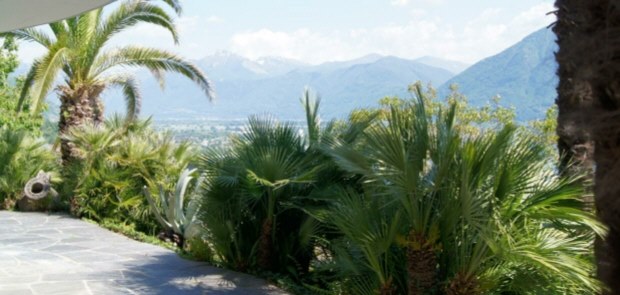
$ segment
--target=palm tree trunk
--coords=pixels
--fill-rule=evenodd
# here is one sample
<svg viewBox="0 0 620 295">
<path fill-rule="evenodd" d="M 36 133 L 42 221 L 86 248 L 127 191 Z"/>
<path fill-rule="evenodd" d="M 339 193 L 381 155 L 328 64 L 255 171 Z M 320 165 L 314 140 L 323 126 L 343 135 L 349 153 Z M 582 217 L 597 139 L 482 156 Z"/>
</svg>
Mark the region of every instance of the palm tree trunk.
<svg viewBox="0 0 620 295">
<path fill-rule="evenodd" d="M 585 133 L 594 142 L 595 182 L 594 188 L 596 209 L 600 218 L 609 228 L 608 236 L 597 242 L 596 253 L 599 278 L 611 288 L 606 294 L 620 294 L 620 218 L 620 83 L 618 79 L 620 75 L 620 4 L 618 0 L 556 0 L 558 21 L 554 29 L 558 37 L 559 51 L 556 56 L 560 67 L 560 81 L 558 105 L 573 105 L 573 113 L 578 113 L 574 127 L 565 127 L 581 130 L 575 133 Z M 558 120 L 558 125 L 566 123 Z"/>
<path fill-rule="evenodd" d="M 76 159 L 78 155 L 75 150 L 75 146 L 63 137 L 71 128 L 86 124 L 98 124 L 104 121 L 103 106 L 99 97 L 104 88 L 103 86 L 95 86 L 87 88 L 86 87 L 75 90 L 68 87 L 59 87 L 61 107 L 60 108 L 59 131 L 62 161 L 64 166 Z"/>
<path fill-rule="evenodd" d="M 267 216 L 264 220 L 261 229 L 261 234 L 259 240 L 258 263 L 261 268 L 265 270 L 272 270 L 274 263 L 273 259 L 274 247 L 273 241 L 275 214 L 276 198 L 276 194 L 272 188 L 267 188 Z"/>
<path fill-rule="evenodd" d="M 437 257 L 434 245 L 428 241 L 424 236 L 418 234 L 412 230 L 409 235 L 408 239 L 407 254 L 408 288 L 408 295 L 416 295 L 429 294 L 432 289 L 436 287 L 437 265 Z"/>
<path fill-rule="evenodd" d="M 272 238 L 273 224 L 273 220 L 270 215 L 264 221 L 262 225 L 262 229 L 259 241 L 258 265 L 264 270 L 271 270 L 272 266 L 272 251 L 273 245 Z"/>
<path fill-rule="evenodd" d="M 594 144 L 589 128 L 585 128 L 587 118 L 583 110 L 590 107 L 593 101 L 593 96 L 588 77 L 583 74 L 584 66 L 580 58 L 585 44 L 579 43 L 587 32 L 574 21 L 580 12 L 574 7 L 584 1 L 578 0 L 556 0 L 557 14 L 557 21 L 553 28 L 556 35 L 559 49 L 555 56 L 559 65 L 557 73 L 559 77 L 559 83 L 557 87 L 558 96 L 556 100 L 558 107 L 558 122 L 557 126 L 558 142 L 558 148 L 560 156 L 560 171 L 566 176 L 572 176 L 585 174 L 592 178 L 594 163 L 593 164 Z"/>
<path fill-rule="evenodd" d="M 458 273 L 449 283 L 446 287 L 445 294 L 448 295 L 475 295 L 482 294 L 479 287 L 479 282 L 472 276 L 468 276 L 462 273 Z"/>
<path fill-rule="evenodd" d="M 595 176 L 595 199 L 597 211 L 600 218 L 608 227 L 609 231 L 605 241 L 599 244 L 597 253 L 600 278 L 611 288 L 607 294 L 620 294 L 620 148 L 620 38 L 618 34 L 620 29 L 620 0 L 598 0 L 588 8 L 591 19 L 591 49 L 593 53 L 588 61 L 592 65 L 593 73 L 591 81 L 596 99 L 589 122 L 593 128 L 593 135 L 596 147 L 595 154 L 596 171 Z"/>
<path fill-rule="evenodd" d="M 393 295 L 398 294 L 396 288 L 393 284 L 393 280 L 394 279 L 390 278 L 379 288 L 378 293 L 380 295 Z"/>
</svg>

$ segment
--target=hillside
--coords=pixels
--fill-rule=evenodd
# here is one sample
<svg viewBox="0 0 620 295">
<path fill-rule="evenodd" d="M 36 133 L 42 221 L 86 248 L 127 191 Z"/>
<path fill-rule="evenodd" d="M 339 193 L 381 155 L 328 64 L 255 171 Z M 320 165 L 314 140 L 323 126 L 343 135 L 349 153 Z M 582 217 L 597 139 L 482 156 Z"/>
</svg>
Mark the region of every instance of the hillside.
<svg viewBox="0 0 620 295">
<path fill-rule="evenodd" d="M 545 112 L 554 102 L 556 95 L 555 88 L 558 81 L 556 75 L 557 65 L 554 58 L 554 53 L 557 48 L 554 33 L 549 29 L 544 28 L 528 36 L 518 43 L 496 55 L 482 60 L 448 81 L 440 89 L 440 95 L 446 95 L 451 84 L 457 84 L 460 91 L 468 97 L 470 102 L 480 105 L 497 95 L 501 96 L 502 104 L 516 107 L 518 118 L 522 120 L 541 118 Z"/>
<path fill-rule="evenodd" d="M 456 84 L 473 105 L 483 105 L 496 95 L 502 96 L 502 104 L 516 107 L 519 120 L 540 119 L 555 100 L 556 65 L 553 53 L 556 49 L 554 33 L 547 29 L 542 29 L 528 36 L 518 43 L 498 54 L 485 59 L 469 67 L 465 64 L 429 57 L 412 60 L 374 54 L 348 61 L 330 62 L 318 65 L 309 65 L 298 61 L 276 57 L 268 57 L 253 61 L 226 51 L 195 61 L 205 72 L 213 82 L 218 98 L 214 103 L 209 103 L 201 92 L 190 82 L 176 75 L 170 75 L 167 80 L 167 87 L 163 93 L 148 72 L 138 72 L 144 93 L 142 115 L 153 115 L 157 118 L 197 117 L 215 119 L 243 119 L 252 114 L 269 113 L 283 119 L 297 120 L 304 117 L 298 100 L 307 85 L 322 96 L 322 116 L 326 118 L 343 117 L 356 108 L 374 106 L 381 97 L 394 95 L 410 97 L 406 90 L 409 84 L 418 80 L 438 85 L 440 98 L 449 93 L 449 85 Z M 117 89 L 104 93 L 107 113 L 123 112 L 125 106 Z M 27 68 L 23 64 L 17 74 L 24 74 Z M 57 102 L 54 94 L 50 94 L 51 102 Z"/>
<path fill-rule="evenodd" d="M 154 81 L 148 79 L 143 82 L 144 88 L 143 114 L 164 117 L 192 116 L 219 119 L 240 119 L 256 113 L 269 113 L 284 119 L 299 119 L 304 116 L 299 101 L 302 91 L 307 86 L 319 93 L 322 98 L 322 115 L 328 118 L 345 116 L 353 109 L 366 106 L 373 106 L 380 98 L 390 95 L 407 95 L 407 85 L 418 80 L 440 85 L 455 75 L 450 71 L 409 60 L 394 57 L 373 55 L 350 61 L 328 63 L 316 66 L 310 66 L 290 60 L 271 58 L 254 61 L 232 54 L 220 53 L 197 62 L 213 81 L 218 98 L 214 104 L 210 104 L 196 87 L 184 79 L 171 75 L 168 80 L 166 92 L 161 92 Z M 111 92 L 106 102 L 108 111 L 123 111 L 122 99 L 118 99 L 118 93 Z"/>
<path fill-rule="evenodd" d="M 460 73 L 472 65 L 456 61 L 442 59 L 430 56 L 425 56 L 416 59 L 413 61 L 420 63 L 439 68 L 445 69 L 455 74 L 455 75 Z"/>
</svg>

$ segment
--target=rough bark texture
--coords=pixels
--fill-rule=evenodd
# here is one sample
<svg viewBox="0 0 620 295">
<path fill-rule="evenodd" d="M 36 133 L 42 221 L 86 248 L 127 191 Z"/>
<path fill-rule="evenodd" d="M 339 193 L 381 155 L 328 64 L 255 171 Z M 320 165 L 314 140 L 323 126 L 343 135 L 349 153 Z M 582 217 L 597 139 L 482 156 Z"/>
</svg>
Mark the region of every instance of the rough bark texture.
<svg viewBox="0 0 620 295">
<path fill-rule="evenodd" d="M 408 295 L 416 295 L 429 294 L 436 284 L 437 268 L 437 258 L 435 249 L 433 244 L 429 243 L 423 236 L 419 235 L 412 231 L 409 235 L 408 239 L 407 256 L 408 286 Z"/>
<path fill-rule="evenodd" d="M 449 283 L 445 290 L 445 295 L 475 295 L 482 294 L 479 287 L 479 283 L 474 277 L 466 275 L 462 273 L 458 273 Z"/>
<path fill-rule="evenodd" d="M 271 270 L 272 266 L 272 251 L 273 245 L 271 236 L 273 227 L 273 222 L 272 218 L 266 218 L 262 225 L 262 230 L 259 242 L 258 263 L 261 268 L 265 270 Z"/>
<path fill-rule="evenodd" d="M 69 162 L 78 157 L 73 144 L 62 137 L 70 128 L 89 123 L 94 124 L 98 124 L 104 121 L 103 105 L 99 97 L 104 88 L 103 86 L 93 85 L 86 87 L 80 87 L 76 89 L 72 89 L 68 87 L 59 87 L 61 107 L 60 108 L 59 133 L 61 140 L 61 153 L 63 165 L 67 165 Z"/>
<path fill-rule="evenodd" d="M 556 34 L 559 47 L 556 57 L 559 65 L 557 73 L 559 77 L 559 83 L 557 88 L 558 96 L 556 103 L 558 107 L 558 122 L 557 126 L 558 142 L 558 148 L 560 156 L 560 169 L 564 175 L 571 175 L 588 174 L 592 180 L 593 166 L 594 143 L 589 128 L 583 128 L 587 123 L 588 118 L 583 110 L 591 107 L 594 99 L 586 68 L 584 61 L 578 58 L 582 53 L 586 44 L 580 42 L 588 33 L 584 27 L 578 24 L 574 19 L 586 20 L 579 13 L 581 12 L 571 7 L 582 0 L 558 0 L 556 4 L 558 8 L 557 16 L 558 20 L 553 29 Z"/>
<path fill-rule="evenodd" d="M 574 101 L 581 101 L 581 105 L 577 106 L 581 114 L 575 124 L 575 128 L 589 134 L 594 142 L 594 161 L 596 166 L 594 183 L 595 203 L 598 215 L 609 228 L 608 236 L 597 244 L 596 252 L 599 277 L 611 288 L 606 294 L 620 294 L 620 137 L 620 63 L 620 0 L 556 0 L 558 11 L 558 21 L 554 29 L 558 37 L 559 50 L 557 57 L 559 65 L 560 84 L 558 104 L 569 104 Z M 572 92 L 576 96 L 565 95 Z"/>
<path fill-rule="evenodd" d="M 596 99 L 591 118 L 591 124 L 596 147 L 595 156 L 596 169 L 595 176 L 595 198 L 597 211 L 601 219 L 609 228 L 609 233 L 604 244 L 598 246 L 602 253 L 599 253 L 601 270 L 599 274 L 611 289 L 608 294 L 620 294 L 620 129 L 620 1 L 599 1 L 597 5 L 591 5 L 590 10 L 592 21 L 596 29 L 591 35 L 594 53 L 590 61 L 593 65 L 595 73 L 592 80 L 592 86 Z"/>
<path fill-rule="evenodd" d="M 379 295 L 394 295 L 398 294 L 396 288 L 393 284 L 393 282 L 392 278 L 390 278 L 382 285 L 378 291 Z"/>
</svg>

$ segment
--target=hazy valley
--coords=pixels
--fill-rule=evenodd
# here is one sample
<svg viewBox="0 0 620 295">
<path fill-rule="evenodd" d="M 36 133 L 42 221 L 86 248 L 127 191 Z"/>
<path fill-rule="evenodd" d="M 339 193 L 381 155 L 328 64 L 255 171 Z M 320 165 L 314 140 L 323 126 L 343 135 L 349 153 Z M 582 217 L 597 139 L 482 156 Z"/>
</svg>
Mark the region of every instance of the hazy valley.
<svg viewBox="0 0 620 295">
<path fill-rule="evenodd" d="M 442 97 L 448 93 L 449 85 L 456 84 L 474 106 L 484 104 L 497 95 L 501 96 L 503 105 L 518 107 L 518 118 L 524 120 L 542 117 L 545 111 L 554 102 L 556 79 L 555 75 L 556 65 L 552 55 L 555 50 L 554 36 L 549 29 L 542 29 L 502 52 L 470 66 L 457 62 L 428 57 L 411 60 L 374 54 L 350 61 L 325 63 L 320 65 L 308 65 L 301 62 L 277 57 L 263 58 L 255 61 L 227 52 L 222 52 L 196 61 L 212 81 L 218 97 L 212 104 L 190 82 L 171 75 L 163 92 L 147 71 L 142 74 L 143 96 L 142 115 L 147 116 L 153 115 L 156 120 L 183 118 L 222 120 L 244 120 L 248 115 L 268 113 L 284 120 L 298 120 L 303 118 L 303 112 L 298 100 L 305 87 L 311 87 L 322 99 L 321 115 L 325 118 L 340 118 L 346 116 L 352 109 L 376 105 L 380 98 L 387 96 L 409 97 L 406 86 L 416 81 L 432 84 Z M 107 112 L 123 112 L 124 106 L 120 94 L 113 91 L 106 96 Z"/>
</svg>

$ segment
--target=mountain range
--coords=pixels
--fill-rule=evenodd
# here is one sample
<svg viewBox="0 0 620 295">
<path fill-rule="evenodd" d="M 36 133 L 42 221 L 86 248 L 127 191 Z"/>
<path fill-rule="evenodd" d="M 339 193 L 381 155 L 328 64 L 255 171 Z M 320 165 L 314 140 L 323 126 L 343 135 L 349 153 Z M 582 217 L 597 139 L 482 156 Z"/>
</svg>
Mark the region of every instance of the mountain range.
<svg viewBox="0 0 620 295">
<path fill-rule="evenodd" d="M 376 106 L 378 100 L 386 96 L 410 97 L 407 88 L 410 83 L 420 81 L 434 85 L 442 98 L 449 92 L 449 85 L 456 84 L 472 105 L 483 105 L 499 94 L 503 105 L 516 107 L 518 119 L 525 120 L 542 118 L 546 109 L 553 104 L 557 79 L 555 73 L 557 66 L 554 59 L 555 35 L 548 29 L 542 29 L 528 36 L 518 43 L 494 56 L 489 57 L 471 66 L 461 63 L 428 56 L 412 60 L 391 56 L 372 54 L 353 60 L 311 65 L 299 61 L 277 57 L 269 57 L 253 60 L 228 52 L 222 52 L 194 61 L 209 77 L 215 88 L 217 99 L 212 103 L 189 81 L 177 75 L 169 75 L 164 92 L 147 72 L 138 71 L 143 84 L 143 97 L 142 112 L 144 116 L 152 115 L 156 118 L 181 118 L 190 117 L 214 119 L 245 119 L 248 115 L 268 113 L 285 120 L 303 120 L 303 110 L 300 103 L 301 94 L 307 86 L 322 98 L 321 116 L 325 118 L 344 117 L 353 109 L 372 106 Z M 123 112 L 124 106 L 119 91 L 112 90 L 104 96 L 107 112 Z"/>
<path fill-rule="evenodd" d="M 553 104 L 556 97 L 556 88 L 558 81 L 556 73 L 558 67 L 553 53 L 557 51 L 556 36 L 550 29 L 544 28 L 528 36 L 518 43 L 496 55 L 482 60 L 446 82 L 440 89 L 439 94 L 446 95 L 450 85 L 454 84 L 458 86 L 459 91 L 466 95 L 471 103 L 478 105 L 485 104 L 491 97 L 500 96 L 502 105 L 515 107 L 518 119 L 527 120 L 542 118 L 549 107 Z"/>
</svg>

